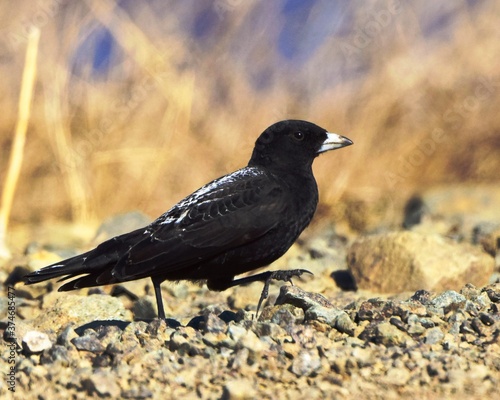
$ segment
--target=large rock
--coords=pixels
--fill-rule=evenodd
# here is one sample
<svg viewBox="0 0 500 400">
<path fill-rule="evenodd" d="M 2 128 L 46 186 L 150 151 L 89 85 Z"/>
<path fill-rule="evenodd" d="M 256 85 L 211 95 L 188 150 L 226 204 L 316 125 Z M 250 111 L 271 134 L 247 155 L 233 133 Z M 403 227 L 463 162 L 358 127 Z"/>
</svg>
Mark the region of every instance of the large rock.
<svg viewBox="0 0 500 400">
<path fill-rule="evenodd" d="M 96 295 L 84 296 L 65 293 L 56 293 L 58 297 L 54 304 L 41 311 L 39 316 L 33 320 L 32 324 L 41 331 L 50 330 L 57 332 L 65 325 L 72 323 L 76 326 L 80 326 L 93 321 L 112 320 L 131 321 L 132 315 L 130 311 L 126 309 L 120 299 L 106 295 Z"/>
<path fill-rule="evenodd" d="M 479 248 L 468 244 L 457 243 L 438 235 L 424 235 L 416 232 L 402 231 L 363 237 L 354 242 L 348 253 L 348 264 L 359 288 L 388 293 L 404 291 L 415 291 L 421 289 L 440 291 L 450 289 L 458 289 L 466 283 L 471 283 L 477 286 L 486 285 L 495 267 L 494 259 Z"/>
<path fill-rule="evenodd" d="M 490 222 L 500 223 L 500 186 L 497 184 L 488 185 L 484 184 L 482 185 L 472 185 L 438 186 L 424 191 L 412 197 L 406 205 L 405 209 L 404 224 L 408 228 L 429 220 L 440 220 L 444 219 L 454 224 L 460 223 L 465 230 L 470 230 L 479 223 Z"/>
</svg>

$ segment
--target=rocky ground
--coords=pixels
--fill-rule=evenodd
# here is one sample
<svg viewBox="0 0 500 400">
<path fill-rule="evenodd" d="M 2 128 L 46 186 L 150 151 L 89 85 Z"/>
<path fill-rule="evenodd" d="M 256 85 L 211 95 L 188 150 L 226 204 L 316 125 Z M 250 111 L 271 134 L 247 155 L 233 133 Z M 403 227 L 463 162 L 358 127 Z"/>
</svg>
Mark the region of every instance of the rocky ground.
<svg viewBox="0 0 500 400">
<path fill-rule="evenodd" d="M 26 286 L 19 282 L 23 274 L 72 252 L 65 248 L 63 253 L 32 245 L 26 255 L 0 264 L 0 279 L 5 293 L 0 302 L 1 329 L 3 337 L 0 365 L 4 378 L 0 383 L 0 392 L 9 398 L 38 399 L 75 398 L 276 399 L 315 398 L 408 398 L 431 399 L 439 398 L 480 399 L 496 398 L 500 379 L 500 277 L 499 273 L 500 211 L 496 206 L 498 189 L 486 188 L 478 193 L 432 190 L 409 201 L 402 221 L 404 228 L 372 222 L 366 227 L 370 234 L 353 230 L 345 224 L 328 225 L 301 240 L 273 268 L 307 268 L 315 274 L 294 280 L 295 286 L 281 283 L 272 284 L 269 297 L 257 319 L 254 312 L 263 286 L 257 283 L 220 293 L 210 292 L 204 287 L 183 282 L 163 284 L 163 296 L 169 318 L 166 322 L 155 319 L 156 307 L 150 282 L 146 280 L 68 293 L 59 293 L 55 282 Z M 9 392 L 11 359 L 15 361 L 15 393 Z M 99 231 L 100 238 L 121 223 L 121 219 Z M 9 309 L 9 299 L 15 301 L 15 310 Z"/>
</svg>

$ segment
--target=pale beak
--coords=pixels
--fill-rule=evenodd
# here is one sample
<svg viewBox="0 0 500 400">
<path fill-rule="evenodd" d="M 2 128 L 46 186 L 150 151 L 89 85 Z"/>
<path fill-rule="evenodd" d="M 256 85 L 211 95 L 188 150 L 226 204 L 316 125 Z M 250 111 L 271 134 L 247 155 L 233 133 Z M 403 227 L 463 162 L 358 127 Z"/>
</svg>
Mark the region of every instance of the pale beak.
<svg viewBox="0 0 500 400">
<path fill-rule="evenodd" d="M 348 146 L 354 144 L 351 140 L 346 137 L 333 133 L 327 132 L 327 137 L 320 148 L 317 153 L 322 153 L 327 151 L 336 149 Z"/>
</svg>

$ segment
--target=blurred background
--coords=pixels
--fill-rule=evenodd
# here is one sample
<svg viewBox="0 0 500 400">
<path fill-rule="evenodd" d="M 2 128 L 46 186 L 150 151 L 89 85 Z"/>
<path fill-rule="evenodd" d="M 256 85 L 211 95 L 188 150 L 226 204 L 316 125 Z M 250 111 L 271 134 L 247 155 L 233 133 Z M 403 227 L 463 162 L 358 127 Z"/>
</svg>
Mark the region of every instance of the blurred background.
<svg viewBox="0 0 500 400">
<path fill-rule="evenodd" d="M 107 216 L 138 209 L 154 218 L 207 181 L 247 164 L 256 138 L 270 124 L 283 119 L 305 119 L 352 139 L 356 145 L 318 158 L 314 167 L 320 190 L 321 207 L 316 223 L 347 219 L 355 229 L 365 227 L 356 215 L 371 213 L 397 221 L 404 203 L 413 192 L 439 184 L 499 183 L 500 134 L 500 2 L 493 0 L 451 0 L 438 2 L 290 0 L 263 1 L 249 0 L 117 1 L 22 0 L 0 3 L 0 108 L 0 185 L 4 185 L 19 112 L 19 99 L 30 31 L 40 29 L 35 80 L 21 171 L 9 219 L 10 226 L 54 226 L 62 221 L 94 227 Z"/>
</svg>

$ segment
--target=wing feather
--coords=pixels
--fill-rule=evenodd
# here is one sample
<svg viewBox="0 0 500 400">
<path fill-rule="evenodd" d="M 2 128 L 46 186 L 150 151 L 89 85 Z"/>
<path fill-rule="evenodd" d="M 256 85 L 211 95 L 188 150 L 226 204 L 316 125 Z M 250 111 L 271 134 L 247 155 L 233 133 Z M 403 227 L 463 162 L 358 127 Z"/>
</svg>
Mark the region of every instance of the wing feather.
<svg viewBox="0 0 500 400">
<path fill-rule="evenodd" d="M 277 226 L 287 203 L 285 190 L 279 181 L 262 172 L 247 168 L 212 182 L 179 203 L 153 223 L 147 228 L 150 233 L 142 240 L 135 244 L 117 264 L 113 271 L 113 275 L 122 280 L 149 276 L 153 273 L 169 274 L 190 267 L 228 251 L 256 240 Z"/>
</svg>

